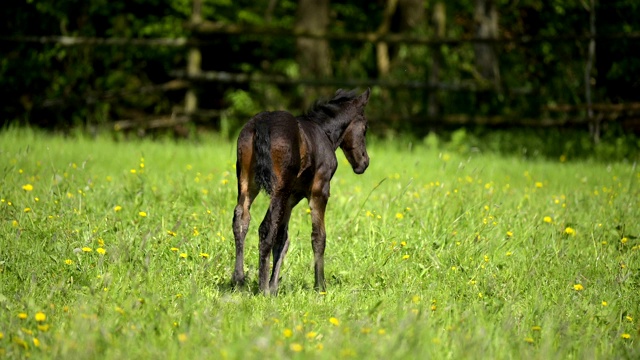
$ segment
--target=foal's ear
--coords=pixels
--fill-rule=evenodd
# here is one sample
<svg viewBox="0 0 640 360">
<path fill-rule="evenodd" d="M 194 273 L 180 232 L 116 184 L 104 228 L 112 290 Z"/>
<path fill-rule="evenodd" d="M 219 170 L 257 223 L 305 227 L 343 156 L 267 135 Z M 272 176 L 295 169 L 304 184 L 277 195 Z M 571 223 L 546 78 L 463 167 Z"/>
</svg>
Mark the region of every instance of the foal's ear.
<svg viewBox="0 0 640 360">
<path fill-rule="evenodd" d="M 369 100 L 370 94 L 370 88 L 367 88 L 367 89 L 364 93 L 359 96 L 358 101 L 359 105 L 363 107 L 366 106 Z"/>
</svg>

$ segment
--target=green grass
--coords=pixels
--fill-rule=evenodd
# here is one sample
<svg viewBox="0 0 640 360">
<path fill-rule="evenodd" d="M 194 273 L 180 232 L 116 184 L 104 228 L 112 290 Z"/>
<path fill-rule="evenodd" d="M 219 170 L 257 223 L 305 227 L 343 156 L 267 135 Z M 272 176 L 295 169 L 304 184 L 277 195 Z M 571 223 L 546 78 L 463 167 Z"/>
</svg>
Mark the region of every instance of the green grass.
<svg viewBox="0 0 640 360">
<path fill-rule="evenodd" d="M 294 210 L 290 226 L 291 246 L 284 265 L 279 297 L 257 296 L 257 229 L 268 203 L 262 194 L 252 208 L 253 221 L 247 240 L 248 290 L 236 291 L 229 286 L 235 252 L 230 220 L 235 200 L 234 144 L 214 137 L 195 143 L 137 141 L 116 142 L 106 139 L 67 138 L 25 130 L 5 130 L 0 136 L 0 357 L 137 359 L 142 358 L 356 358 L 360 359 L 489 358 L 639 358 L 640 321 L 640 170 L 632 163 L 565 159 L 547 160 L 441 150 L 395 142 L 373 141 L 370 147 L 371 165 L 364 175 L 353 174 L 341 153 L 327 212 L 326 294 L 314 293 L 309 216 L 304 202 Z"/>
</svg>

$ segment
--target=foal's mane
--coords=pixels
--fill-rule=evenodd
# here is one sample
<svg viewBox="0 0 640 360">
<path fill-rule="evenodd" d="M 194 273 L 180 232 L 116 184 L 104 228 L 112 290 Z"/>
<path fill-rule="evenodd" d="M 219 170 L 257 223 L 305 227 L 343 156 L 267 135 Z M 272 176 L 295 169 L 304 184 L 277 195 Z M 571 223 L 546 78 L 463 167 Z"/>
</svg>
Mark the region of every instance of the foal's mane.
<svg viewBox="0 0 640 360">
<path fill-rule="evenodd" d="M 316 101 L 312 107 L 303 114 L 303 117 L 312 121 L 322 123 L 329 119 L 336 117 L 338 113 L 342 110 L 346 104 L 358 97 L 358 94 L 356 90 L 352 90 L 348 91 L 340 89 L 336 93 L 332 99 L 320 99 Z"/>
</svg>

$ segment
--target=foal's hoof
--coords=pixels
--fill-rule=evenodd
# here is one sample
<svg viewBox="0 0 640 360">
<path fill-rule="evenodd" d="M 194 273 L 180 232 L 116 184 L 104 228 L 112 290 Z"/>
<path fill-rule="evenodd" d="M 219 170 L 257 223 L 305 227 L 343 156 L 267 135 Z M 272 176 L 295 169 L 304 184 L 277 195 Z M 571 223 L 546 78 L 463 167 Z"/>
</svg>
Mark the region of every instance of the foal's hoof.
<svg viewBox="0 0 640 360">
<path fill-rule="evenodd" d="M 244 275 L 240 276 L 233 275 L 232 278 L 231 283 L 233 287 L 238 288 L 244 287 L 246 283 L 245 281 L 245 277 Z"/>
</svg>

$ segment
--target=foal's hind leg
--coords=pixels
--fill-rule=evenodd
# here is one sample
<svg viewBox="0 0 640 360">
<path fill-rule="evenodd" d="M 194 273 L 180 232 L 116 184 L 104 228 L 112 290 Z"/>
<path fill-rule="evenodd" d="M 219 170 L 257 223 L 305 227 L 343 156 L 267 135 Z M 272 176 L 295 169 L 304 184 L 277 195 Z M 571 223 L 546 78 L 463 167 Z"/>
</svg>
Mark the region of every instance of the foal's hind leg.
<svg viewBox="0 0 640 360">
<path fill-rule="evenodd" d="M 253 201 L 259 192 L 253 189 L 245 192 L 241 192 L 238 197 L 238 203 L 234 210 L 233 223 L 233 228 L 235 243 L 236 254 L 234 271 L 232 277 L 232 282 L 237 285 L 241 285 L 244 284 L 245 277 L 244 270 L 244 244 L 251 217 L 250 212 L 250 208 Z"/>
<path fill-rule="evenodd" d="M 288 225 L 292 210 L 301 199 L 301 197 L 292 195 L 288 200 L 283 218 L 277 233 L 275 242 L 272 250 L 273 260 L 273 268 L 269 286 L 271 294 L 277 294 L 279 283 L 279 273 L 289 246 Z"/>
<path fill-rule="evenodd" d="M 245 144 L 243 148 L 239 142 L 238 160 L 236 164 L 238 183 L 238 189 L 237 204 L 234 210 L 233 223 L 233 228 L 235 243 L 236 254 L 234 271 L 232 277 L 232 282 L 237 285 L 241 285 L 245 282 L 244 265 L 244 244 L 251 218 L 250 211 L 251 204 L 259 193 L 259 189 L 253 178 L 251 171 L 251 152 L 241 151 L 244 148 L 251 148 Z"/>
<path fill-rule="evenodd" d="M 270 290 L 269 285 L 269 259 L 277 238 L 278 232 L 283 223 L 285 216 L 288 196 L 286 196 L 281 193 L 273 193 L 270 205 L 266 215 L 260 226 L 259 231 L 259 289 L 265 294 L 269 294 Z"/>
<path fill-rule="evenodd" d="M 273 267 L 269 283 L 270 295 L 277 295 L 279 283 L 279 275 L 282 264 L 289 247 L 288 228 L 288 216 L 285 217 L 279 227 L 272 250 L 273 262 Z"/>
</svg>

